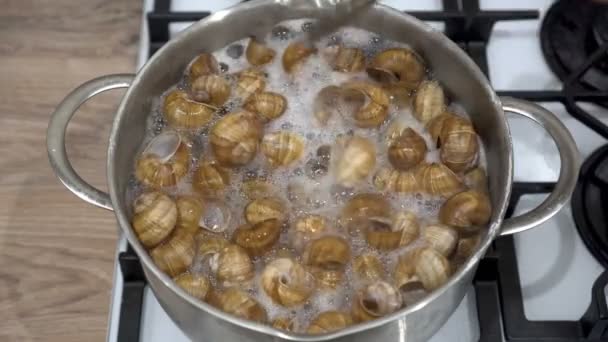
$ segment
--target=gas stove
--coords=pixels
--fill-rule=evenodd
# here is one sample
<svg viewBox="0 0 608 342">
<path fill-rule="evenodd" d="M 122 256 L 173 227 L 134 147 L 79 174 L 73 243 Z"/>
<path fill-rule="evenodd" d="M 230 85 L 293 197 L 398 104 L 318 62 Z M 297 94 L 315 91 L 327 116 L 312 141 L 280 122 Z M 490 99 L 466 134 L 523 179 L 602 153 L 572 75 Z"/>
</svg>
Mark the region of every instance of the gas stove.
<svg viewBox="0 0 608 342">
<path fill-rule="evenodd" d="M 486 74 L 499 94 L 518 97 L 538 102 L 559 116 L 574 136 L 585 162 L 571 203 L 553 218 L 529 231 L 497 239 L 480 265 L 473 285 L 453 315 L 432 338 L 433 342 L 448 341 L 608 341 L 608 308 L 606 304 L 606 288 L 608 281 L 608 108 L 608 5 L 599 5 L 590 1 L 514 0 L 507 2 L 497 0 L 423 1 L 388 0 L 380 2 L 411 14 L 443 31 L 469 54 Z M 163 310 L 148 287 L 136 256 L 122 235 L 118 242 L 108 337 L 109 342 L 158 341 L 189 341 Z M 509 117 L 514 148 L 515 182 L 508 215 L 519 215 L 537 206 L 552 189 L 559 174 L 559 155 L 553 142 L 545 131 L 528 120 Z M 169 39 L 193 22 L 211 13 L 241 2 L 237 0 L 200 1 L 186 0 L 145 0 L 139 61 L 140 66 Z"/>
</svg>

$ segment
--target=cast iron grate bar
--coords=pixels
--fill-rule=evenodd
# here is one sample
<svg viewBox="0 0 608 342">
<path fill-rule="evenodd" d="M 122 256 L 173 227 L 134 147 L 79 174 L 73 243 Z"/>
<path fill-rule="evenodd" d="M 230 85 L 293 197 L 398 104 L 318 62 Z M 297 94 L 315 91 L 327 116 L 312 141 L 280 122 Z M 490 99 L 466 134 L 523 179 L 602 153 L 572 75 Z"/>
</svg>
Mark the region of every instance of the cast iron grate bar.
<svg viewBox="0 0 608 342">
<path fill-rule="evenodd" d="M 121 298 L 119 322 L 117 337 L 117 342 L 126 342 L 139 341 L 144 291 L 147 282 L 144 275 L 140 260 L 130 245 L 129 245 L 126 251 L 119 254 L 118 258 L 123 277 L 123 289 Z"/>
</svg>

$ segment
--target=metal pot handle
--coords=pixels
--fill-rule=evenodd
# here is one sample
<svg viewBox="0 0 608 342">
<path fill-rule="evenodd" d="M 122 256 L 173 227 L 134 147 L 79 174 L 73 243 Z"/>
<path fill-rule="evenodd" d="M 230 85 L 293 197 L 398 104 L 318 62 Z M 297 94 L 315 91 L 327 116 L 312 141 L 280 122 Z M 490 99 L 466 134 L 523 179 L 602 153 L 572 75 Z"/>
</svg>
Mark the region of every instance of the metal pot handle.
<svg viewBox="0 0 608 342">
<path fill-rule="evenodd" d="M 553 191 L 539 206 L 528 212 L 519 216 L 506 219 L 503 223 L 501 235 L 508 235 L 526 230 L 534 227 L 542 223 L 550 218 L 558 212 L 568 201 L 575 187 L 577 181 L 580 164 L 580 156 L 575 142 L 571 134 L 561 121 L 552 113 L 544 108 L 534 103 L 519 99 L 508 97 L 501 97 L 502 105 L 504 111 L 513 113 L 524 116 L 534 121 L 543 127 L 551 136 L 555 142 L 559 151 L 561 162 L 561 168 L 559 177 Z"/>
<path fill-rule="evenodd" d="M 89 81 L 81 85 L 68 94 L 55 110 L 51 117 L 47 131 L 47 150 L 50 163 L 60 181 L 72 192 L 85 201 L 102 208 L 109 210 L 113 210 L 111 201 L 109 195 L 91 185 L 84 180 L 76 173 L 68 159 L 65 146 L 65 135 L 68 124 L 72 117 L 81 105 L 89 99 L 102 92 L 109 90 L 129 87 L 134 79 L 135 75 L 131 74 L 114 74 L 100 77 Z"/>
</svg>

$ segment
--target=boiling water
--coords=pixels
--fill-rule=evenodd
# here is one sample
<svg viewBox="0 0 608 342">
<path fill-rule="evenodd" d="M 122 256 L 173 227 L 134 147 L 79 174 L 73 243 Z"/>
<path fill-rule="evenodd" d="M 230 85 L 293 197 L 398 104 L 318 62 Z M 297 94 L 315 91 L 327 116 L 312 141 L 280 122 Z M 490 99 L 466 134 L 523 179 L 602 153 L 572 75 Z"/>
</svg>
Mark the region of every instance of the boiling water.
<svg viewBox="0 0 608 342">
<path fill-rule="evenodd" d="M 381 127 L 372 129 L 361 129 L 338 118 L 333 118 L 324 126 L 319 125 L 312 113 L 312 105 L 315 97 L 320 90 L 329 85 L 337 85 L 352 79 L 369 79 L 365 73 L 344 73 L 333 71 L 323 56 L 323 48 L 339 43 L 362 49 L 367 58 L 388 47 L 407 47 L 403 44 L 385 40 L 361 29 L 345 28 L 317 42 L 319 52 L 308 58 L 292 76 L 283 71 L 280 57 L 288 44 L 302 37 L 310 23 L 304 19 L 281 23 L 265 39 L 265 43 L 277 52 L 273 61 L 263 67 L 268 76 L 265 90 L 282 94 L 288 101 L 287 109 L 282 116 L 265 125 L 264 132 L 292 131 L 304 138 L 306 147 L 302 158 L 286 167 L 271 169 L 260 152 L 247 166 L 232 170 L 231 182 L 223 197 L 232 212 L 232 222 L 224 234 L 228 239 L 238 226 L 244 224 L 243 211 L 249 200 L 240 192 L 243 180 L 263 176 L 276 190 L 276 195 L 291 206 L 287 223 L 293 223 L 296 218 L 308 214 L 322 214 L 334 223 L 345 202 L 356 193 L 375 191 L 369 177 L 367 183 L 352 189 L 346 189 L 335 184 L 331 169 L 325 176 L 310 178 L 311 170 L 307 162 L 316 157 L 318 148 L 325 145 L 332 146 L 339 137 L 355 135 L 367 138 L 375 144 L 377 155 L 377 168 L 390 166 L 386 156 L 385 130 L 392 121 L 399 120 L 425 138 L 429 151 L 426 156 L 426 162 L 439 162 L 439 154 L 423 124 L 416 120 L 408 106 L 400 107 L 393 105 L 389 108 L 389 118 Z M 349 264 L 342 287 L 334 291 L 316 291 L 306 303 L 296 308 L 287 308 L 274 304 L 261 287 L 259 278 L 265 264 L 275 257 L 276 248 L 284 248 L 289 245 L 289 225 L 287 224 L 275 249 L 265 256 L 253 259 L 257 275 L 251 282 L 243 285 L 252 296 L 265 307 L 270 321 L 278 317 L 292 317 L 299 330 L 305 330 L 311 319 L 319 313 L 328 310 L 350 310 L 356 284 Z M 386 193 L 385 197 L 389 200 L 395 210 L 407 210 L 417 214 L 421 224 L 437 222 L 438 209 L 445 199 L 421 194 L 402 194 Z M 244 51 L 248 43 L 248 38 L 233 43 L 213 53 L 225 73 L 230 74 L 249 68 Z M 387 253 L 379 253 L 369 247 L 362 237 L 344 234 L 349 240 L 353 257 L 365 253 L 372 253 L 378 256 L 389 276 L 399 256 L 424 243 L 420 239 L 406 247 Z M 213 158 L 207 140 L 208 130 L 215 122 L 211 122 L 207 127 L 191 135 L 193 143 L 191 173 L 200 158 Z M 161 112 L 160 98 L 149 118 L 147 138 L 143 145 L 167 127 Z M 302 186 L 310 197 L 305 205 L 295 204 L 288 191 L 289 184 Z M 193 194 L 190 173 L 175 187 L 165 191 L 172 195 Z M 206 264 L 197 255 L 190 271 L 196 273 L 206 273 L 214 286 L 219 287 Z M 145 189 L 133 180 L 128 192 L 128 198 L 133 199 Z M 453 102 L 450 109 L 462 116 L 466 116 L 465 110 Z M 485 156 L 482 147 L 478 163 L 485 168 Z M 297 260 L 302 260 L 296 251 L 291 250 Z M 185 83 L 181 82 L 175 86 L 182 89 Z M 414 294 L 415 300 L 421 297 Z"/>
</svg>

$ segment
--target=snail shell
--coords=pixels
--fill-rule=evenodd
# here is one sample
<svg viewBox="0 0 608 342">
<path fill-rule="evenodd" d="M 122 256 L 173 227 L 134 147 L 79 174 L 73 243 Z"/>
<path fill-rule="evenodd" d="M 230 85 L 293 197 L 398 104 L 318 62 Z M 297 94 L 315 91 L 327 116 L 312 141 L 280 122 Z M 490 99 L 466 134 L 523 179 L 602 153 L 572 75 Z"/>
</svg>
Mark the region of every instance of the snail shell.
<svg viewBox="0 0 608 342">
<path fill-rule="evenodd" d="M 273 60 L 276 53 L 273 49 L 265 45 L 261 42 L 256 39 L 257 38 L 252 37 L 249 42 L 245 52 L 247 60 L 251 65 L 255 66 L 259 66 L 270 63 Z"/>
<path fill-rule="evenodd" d="M 311 266 L 309 269 L 310 273 L 314 276 L 317 286 L 322 289 L 333 290 L 337 289 L 342 282 L 344 278 L 345 274 L 345 270 L 326 270 L 320 267 Z"/>
<path fill-rule="evenodd" d="M 160 192 L 155 192 L 142 193 L 135 201 L 133 206 L 134 216 L 132 222 L 133 228 L 139 240 L 147 249 L 155 246 L 168 237 L 175 228 L 178 216 L 178 212 L 175 202 L 168 196 Z"/>
<path fill-rule="evenodd" d="M 411 50 L 403 48 L 391 48 L 378 53 L 372 60 L 366 71 L 370 77 L 381 83 L 396 85 L 410 91 L 415 89 L 425 77 L 425 66 L 423 60 L 416 53 Z"/>
<path fill-rule="evenodd" d="M 264 180 L 260 179 L 251 179 L 242 182 L 241 187 L 241 191 L 248 199 L 253 200 L 259 198 L 270 196 L 274 195 L 276 192 L 272 184 Z"/>
<path fill-rule="evenodd" d="M 217 254 L 217 260 L 212 258 L 210 262 L 212 271 L 216 272 L 217 279 L 225 286 L 231 286 L 248 281 L 254 277 L 254 268 L 251 259 L 245 250 L 239 246 L 232 244 L 226 244 Z"/>
<path fill-rule="evenodd" d="M 424 124 L 426 124 L 433 118 L 442 114 L 445 110 L 445 96 L 442 88 L 437 81 L 423 81 L 418 88 L 414 99 L 413 108 L 414 109 L 413 113 L 416 118 Z"/>
<path fill-rule="evenodd" d="M 431 139 L 436 146 L 439 146 L 439 140 L 441 132 L 445 123 L 447 119 L 451 118 L 454 114 L 448 112 L 444 112 L 444 113 L 433 118 L 426 124 L 426 128 L 431 136 Z"/>
<path fill-rule="evenodd" d="M 209 281 L 205 276 L 201 275 L 194 275 L 190 273 L 182 273 L 174 278 L 175 283 L 183 289 L 190 295 L 203 301 L 205 301 L 211 290 L 211 285 Z"/>
<path fill-rule="evenodd" d="M 213 115 L 217 109 L 217 107 L 204 103 L 195 101 L 189 98 L 188 94 L 184 91 L 180 90 L 172 90 L 165 98 L 163 108 L 164 116 L 171 126 L 184 129 L 198 129 L 204 126 L 211 121 Z"/>
<path fill-rule="evenodd" d="M 219 197 L 223 191 L 230 182 L 230 171 L 220 165 L 215 161 L 201 161 L 198 167 L 194 172 L 192 177 L 192 187 L 202 195 L 210 197 Z"/>
<path fill-rule="evenodd" d="M 356 105 L 353 106 L 356 110 L 351 113 L 344 113 L 351 115 L 354 122 L 358 127 L 365 128 L 377 127 L 385 121 L 388 115 L 388 107 L 390 103 L 390 99 L 386 92 L 380 87 L 368 82 L 360 81 L 351 81 L 342 85 L 343 91 L 343 96 L 344 100 Z"/>
<path fill-rule="evenodd" d="M 281 166 L 285 166 L 300 159 L 303 153 L 305 144 L 303 139 L 297 134 L 290 132 L 283 131 L 267 134 L 266 134 L 263 139 L 261 146 L 262 153 L 266 156 L 271 166 L 276 167 Z"/>
<path fill-rule="evenodd" d="M 246 69 L 238 74 L 237 84 L 235 90 L 236 97 L 243 101 L 247 101 L 252 94 L 258 93 L 263 91 L 266 85 L 266 78 L 263 72 L 256 69 Z"/>
<path fill-rule="evenodd" d="M 175 230 L 171 236 L 164 242 L 151 250 L 150 255 L 157 266 L 164 272 L 173 277 L 185 272 L 191 265 L 195 254 L 193 234 L 185 230 Z"/>
<path fill-rule="evenodd" d="M 336 114 L 340 114 L 340 103 L 342 95 L 342 91 L 340 87 L 331 85 L 323 88 L 319 91 L 315 97 L 313 105 L 313 111 L 314 115 L 318 122 L 322 125 L 326 125 L 330 118 Z"/>
<path fill-rule="evenodd" d="M 326 56 L 328 57 L 329 63 L 334 70 L 342 72 L 358 72 L 363 70 L 365 66 L 365 57 L 362 50 L 358 48 L 352 48 L 341 45 L 329 46 L 325 51 Z"/>
<path fill-rule="evenodd" d="M 190 88 L 191 94 L 193 99 L 199 102 L 202 102 L 210 104 L 216 107 L 221 107 L 226 102 L 230 95 L 231 91 L 229 82 L 223 77 L 216 75 L 204 75 L 197 78 L 191 83 Z"/>
<path fill-rule="evenodd" d="M 449 168 L 442 164 L 436 163 L 431 163 L 420 166 L 416 173 L 418 181 L 422 191 L 432 195 L 448 197 L 464 190 L 464 186 L 456 174 L 453 173 Z"/>
<path fill-rule="evenodd" d="M 319 267 L 325 270 L 343 270 L 351 258 L 350 247 L 346 240 L 337 236 L 325 236 L 309 243 L 306 247 L 303 255 L 303 259 L 307 265 Z"/>
<path fill-rule="evenodd" d="M 357 296 L 353 304 L 352 315 L 356 322 L 362 322 L 372 320 L 386 315 L 396 311 L 401 308 L 403 301 L 399 290 L 389 283 L 384 281 L 378 281 L 368 285 L 358 291 L 357 292 Z"/>
<path fill-rule="evenodd" d="M 386 273 L 379 259 L 375 255 L 370 253 L 366 253 L 358 256 L 354 259 L 353 264 L 353 272 L 357 277 L 360 282 L 367 283 L 371 283 L 385 278 Z"/>
<path fill-rule="evenodd" d="M 408 211 L 402 211 L 393 216 L 391 231 L 401 232 L 399 245 L 404 246 L 408 245 L 418 238 L 420 230 L 417 216 L 413 213 Z"/>
<path fill-rule="evenodd" d="M 389 146 L 387 154 L 389 161 L 395 169 L 405 170 L 409 169 L 417 165 L 424 160 L 427 152 L 427 147 L 423 138 L 411 128 L 406 128 L 399 136 L 393 139 Z"/>
<path fill-rule="evenodd" d="M 448 280 L 450 273 L 450 265 L 448 260 L 439 252 L 432 248 L 423 248 L 416 251 L 416 263 L 415 265 L 416 275 L 427 291 L 431 291 L 443 285 Z"/>
<path fill-rule="evenodd" d="M 371 218 L 383 220 L 387 220 L 390 219 L 392 212 L 389 202 L 380 194 L 368 193 L 360 193 L 355 195 L 346 203 L 341 212 L 341 220 L 344 225 L 350 229 L 354 226 Z"/>
<path fill-rule="evenodd" d="M 291 242 L 293 247 L 297 250 L 301 251 L 308 242 L 318 238 L 330 230 L 329 222 L 325 217 L 318 215 L 307 215 L 296 220 L 292 230 Z"/>
<path fill-rule="evenodd" d="M 205 203 L 205 209 L 202 214 L 199 218 L 198 225 L 202 228 L 210 232 L 215 233 L 219 233 L 224 231 L 230 226 L 232 218 L 232 214 L 230 209 L 227 204 L 219 200 L 213 200 Z"/>
<path fill-rule="evenodd" d="M 189 67 L 189 78 L 192 80 L 204 75 L 215 74 L 219 74 L 219 65 L 217 61 L 214 56 L 210 53 L 202 53 L 193 60 Z"/>
<path fill-rule="evenodd" d="M 369 218 L 365 227 L 365 237 L 368 244 L 373 247 L 380 250 L 392 250 L 410 243 L 419 235 L 419 225 L 415 214 L 408 212 L 404 212 L 396 215 L 392 220 L 388 220 Z"/>
<path fill-rule="evenodd" d="M 337 183 L 346 187 L 352 187 L 366 178 L 374 170 L 376 163 L 376 153 L 375 148 L 372 142 L 365 138 L 357 136 L 354 136 L 346 140 L 342 153 L 335 154 L 338 156 L 335 169 L 335 174 Z"/>
<path fill-rule="evenodd" d="M 420 280 L 416 274 L 416 260 L 415 258 L 417 250 L 400 257 L 396 265 L 393 273 L 394 283 L 397 288 L 403 293 L 415 290 L 422 289 L 423 286 Z"/>
<path fill-rule="evenodd" d="M 244 111 L 237 111 L 229 114 L 220 119 L 211 130 L 209 141 L 216 157 L 220 164 L 233 167 L 238 166 L 242 166 L 250 162 L 255 156 L 262 133 L 262 128 L 258 121 L 255 119 L 254 114 Z"/>
<path fill-rule="evenodd" d="M 277 93 L 269 92 L 261 92 L 257 93 L 254 93 L 243 106 L 247 110 L 256 114 L 259 119 L 262 123 L 267 123 L 283 115 L 287 107 L 287 101 L 285 97 Z"/>
<path fill-rule="evenodd" d="M 249 224 L 254 224 L 268 220 L 274 219 L 282 222 L 286 217 L 287 208 L 281 200 L 271 197 L 262 198 L 256 199 L 247 204 L 245 208 L 245 218 Z"/>
<path fill-rule="evenodd" d="M 316 53 L 316 48 L 308 46 L 302 42 L 293 42 L 287 46 L 282 56 L 282 64 L 283 68 L 286 72 L 290 74 L 296 71 L 297 67 L 307 59 L 312 54 Z"/>
<path fill-rule="evenodd" d="M 279 317 L 273 320 L 272 325 L 272 327 L 278 329 L 290 332 L 294 332 L 297 328 L 297 324 L 293 318 L 282 316 L 284 317 Z"/>
<path fill-rule="evenodd" d="M 480 234 L 476 234 L 459 239 L 456 247 L 456 251 L 454 253 L 453 259 L 455 264 L 461 264 L 467 261 L 471 255 L 475 252 L 481 240 Z"/>
<path fill-rule="evenodd" d="M 440 207 L 439 218 L 442 223 L 456 228 L 461 231 L 476 231 L 489 222 L 491 214 L 491 206 L 489 198 L 483 193 L 473 190 L 469 190 L 457 194 L 450 198 Z"/>
<path fill-rule="evenodd" d="M 202 258 L 211 260 L 215 267 L 217 267 L 217 259 L 220 252 L 231 243 L 223 237 L 216 235 L 208 234 L 204 234 L 199 244 L 198 249 L 198 255 Z"/>
<path fill-rule="evenodd" d="M 487 176 L 485 170 L 481 167 L 477 167 L 465 173 L 464 178 L 465 183 L 470 189 L 478 191 L 484 193 L 488 193 L 488 189 Z"/>
<path fill-rule="evenodd" d="M 321 313 L 312 320 L 307 330 L 307 333 L 312 334 L 324 334 L 343 329 L 353 324 L 352 318 L 350 314 L 338 311 L 328 311 Z"/>
<path fill-rule="evenodd" d="M 236 244 L 244 248 L 251 256 L 258 256 L 262 255 L 270 250 L 280 237 L 281 229 L 281 223 L 277 220 L 273 219 L 260 222 L 253 225 L 244 225 L 238 228 L 234 233 L 233 238 Z"/>
<path fill-rule="evenodd" d="M 440 224 L 433 224 L 425 227 L 422 233 L 422 237 L 427 243 L 429 247 L 433 248 L 445 256 L 448 257 L 453 253 L 456 247 L 458 240 L 458 233 L 453 229 L 447 226 Z"/>
<path fill-rule="evenodd" d="M 381 168 L 374 176 L 373 183 L 378 190 L 385 191 L 389 191 L 401 193 L 412 193 L 420 191 L 420 185 L 416 176 L 416 172 L 412 170 L 408 171 L 402 171 L 390 168 Z"/>
<path fill-rule="evenodd" d="M 190 161 L 190 149 L 188 146 L 175 131 L 165 131 L 152 139 L 146 147 L 137 161 L 135 168 L 135 177 L 146 186 L 156 189 L 176 185 L 188 172 Z"/>
<path fill-rule="evenodd" d="M 214 292 L 214 295 L 209 299 L 209 303 L 230 314 L 257 322 L 264 323 L 267 321 L 267 314 L 263 306 L 261 305 L 244 291 L 235 287 L 231 287 L 222 292 Z"/>
<path fill-rule="evenodd" d="M 176 229 L 183 229 L 195 235 L 199 231 L 199 223 L 200 219 L 203 214 L 205 207 L 201 200 L 193 196 L 181 196 L 176 199 L 177 213 L 177 220 Z"/>
<path fill-rule="evenodd" d="M 467 120 L 463 118 L 455 116 L 451 116 L 450 118 L 446 119 L 443 125 L 439 139 L 440 147 L 440 157 L 443 163 L 455 172 L 459 172 L 464 171 L 474 164 L 477 158 L 479 151 L 478 137 L 471 123 Z"/>
<path fill-rule="evenodd" d="M 268 296 L 277 304 L 287 307 L 291 307 L 299 305 L 305 302 L 313 292 L 315 280 L 311 274 L 307 272 L 303 266 L 289 258 L 278 258 L 266 265 L 261 275 L 261 281 L 262 287 Z"/>
</svg>

